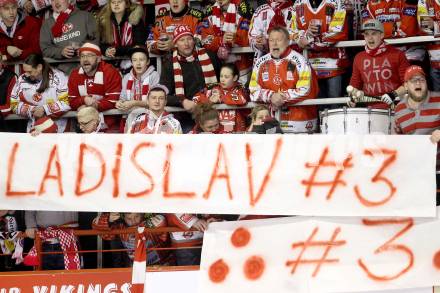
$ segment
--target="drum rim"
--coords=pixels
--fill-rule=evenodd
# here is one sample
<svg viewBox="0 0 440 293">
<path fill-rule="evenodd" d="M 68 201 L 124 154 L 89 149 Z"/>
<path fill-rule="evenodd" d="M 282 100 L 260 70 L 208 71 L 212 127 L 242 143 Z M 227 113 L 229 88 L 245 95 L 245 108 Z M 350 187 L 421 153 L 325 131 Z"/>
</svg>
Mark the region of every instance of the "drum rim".
<svg viewBox="0 0 440 293">
<path fill-rule="evenodd" d="M 349 108 L 345 109 L 343 108 L 340 108 L 336 109 L 330 109 L 326 111 L 321 111 L 322 118 L 323 117 L 331 116 L 333 115 L 342 113 L 343 114 L 351 115 L 354 114 L 376 114 L 388 116 L 389 115 L 389 111 L 384 109 L 376 109 L 360 108 Z M 395 112 L 391 112 L 391 116 L 393 116 Z"/>
</svg>

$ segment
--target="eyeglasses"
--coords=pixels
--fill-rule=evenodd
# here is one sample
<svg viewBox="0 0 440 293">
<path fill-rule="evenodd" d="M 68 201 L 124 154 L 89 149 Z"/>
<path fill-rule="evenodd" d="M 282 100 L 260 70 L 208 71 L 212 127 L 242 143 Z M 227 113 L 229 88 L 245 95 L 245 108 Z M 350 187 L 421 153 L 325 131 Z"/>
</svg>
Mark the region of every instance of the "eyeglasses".
<svg viewBox="0 0 440 293">
<path fill-rule="evenodd" d="M 419 78 L 413 78 L 409 79 L 409 82 L 414 83 L 422 83 L 426 82 L 426 79 L 422 77 L 417 77 Z"/>
</svg>

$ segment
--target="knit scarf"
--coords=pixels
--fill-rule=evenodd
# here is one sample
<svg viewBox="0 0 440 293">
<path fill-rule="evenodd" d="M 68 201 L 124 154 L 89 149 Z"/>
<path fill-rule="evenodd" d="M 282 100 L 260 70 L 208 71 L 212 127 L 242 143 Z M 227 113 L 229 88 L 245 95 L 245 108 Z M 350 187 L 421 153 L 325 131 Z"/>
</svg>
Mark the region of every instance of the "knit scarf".
<svg viewBox="0 0 440 293">
<path fill-rule="evenodd" d="M 37 232 L 39 236 L 43 242 L 47 239 L 55 238 L 59 240 L 62 251 L 63 251 L 65 268 L 67 270 L 73 270 L 80 269 L 80 261 L 78 253 L 78 248 L 76 242 L 76 238 L 72 230 L 61 229 L 57 228 L 50 227 L 48 228 Z M 24 261 L 25 265 L 34 266 L 38 265 L 38 258 L 37 253 L 35 245 L 29 252 Z"/>
<path fill-rule="evenodd" d="M 289 0 L 284 1 L 286 2 L 276 2 L 272 0 L 271 2 L 270 0 L 270 5 L 274 12 L 274 15 L 271 20 L 268 29 L 269 30 L 274 27 L 279 26 L 286 27 L 286 23 L 284 19 L 283 12 L 282 14 L 283 9 L 287 8 L 293 5 L 291 1 Z"/>
<path fill-rule="evenodd" d="M 146 101 L 149 90 L 150 85 L 149 87 L 150 79 L 148 78 L 144 78 L 144 80 L 137 80 L 134 76 L 133 69 L 129 76 L 126 87 L 127 99 L 130 100 L 135 100 Z M 141 88 L 139 92 L 139 86 L 135 86 L 138 85 L 141 84 Z"/>
<path fill-rule="evenodd" d="M 0 18 L 0 27 L 9 38 L 13 38 L 18 24 L 18 21 L 19 15 L 17 15 L 9 33 L 8 34 L 8 30 L 6 24 Z"/>
<path fill-rule="evenodd" d="M 173 67 L 175 83 L 175 91 L 176 95 L 182 99 L 186 98 L 185 97 L 183 78 L 183 75 L 181 67 L 180 62 L 186 62 L 190 63 L 198 60 L 202 69 L 205 83 L 206 86 L 212 83 L 216 83 L 217 79 L 215 71 L 210 59 L 204 48 L 194 49 L 193 55 L 188 57 L 184 57 L 178 54 L 177 49 L 173 50 Z"/>
<path fill-rule="evenodd" d="M 221 21 L 222 11 L 220 6 L 218 2 L 216 2 L 212 9 L 212 22 L 214 31 L 216 35 L 221 36 L 223 31 L 224 32 L 231 32 L 235 33 L 237 29 L 236 26 L 236 16 L 237 12 L 236 5 L 232 3 L 229 3 L 226 14 L 224 19 L 223 26 L 221 25 Z"/>
<path fill-rule="evenodd" d="M 369 49 L 367 45 L 365 45 L 365 50 L 368 55 L 373 56 L 371 57 L 377 56 L 387 51 L 387 46 L 385 42 L 383 40 L 382 42 L 379 46 L 374 49 Z"/>
<path fill-rule="evenodd" d="M 52 27 L 51 29 L 53 37 L 60 37 L 63 33 L 63 27 L 65 23 L 70 16 L 73 11 L 74 11 L 74 7 L 73 5 L 69 5 L 69 6 L 65 11 L 60 13 L 56 19 L 55 23 Z"/>
<path fill-rule="evenodd" d="M 129 23 L 129 21 L 125 21 L 121 29 L 121 30 L 120 34 L 117 27 L 112 21 L 113 31 L 114 46 L 116 47 L 127 46 L 131 46 L 133 41 L 132 34 L 132 24 Z"/>
</svg>

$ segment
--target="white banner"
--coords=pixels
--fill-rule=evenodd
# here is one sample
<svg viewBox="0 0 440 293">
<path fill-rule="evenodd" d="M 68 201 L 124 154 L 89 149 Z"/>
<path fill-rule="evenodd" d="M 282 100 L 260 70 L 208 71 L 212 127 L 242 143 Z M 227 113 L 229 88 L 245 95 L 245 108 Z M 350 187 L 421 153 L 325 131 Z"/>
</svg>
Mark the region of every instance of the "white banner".
<svg viewBox="0 0 440 293">
<path fill-rule="evenodd" d="M 89 135 L 70 134 L 58 135 L 45 134 L 35 137 L 24 134 L 0 134 L 0 151 L 3 155 L 0 161 L 0 209 L 139 212 L 242 214 L 354 216 L 435 216 L 435 168 L 436 146 L 430 142 L 428 136 L 379 136 L 275 135 Z"/>
<path fill-rule="evenodd" d="M 212 293 L 235 292 L 234 288 L 240 288 L 241 293 L 256 293 L 262 292 L 292 293 L 359 292 L 364 291 L 400 289 L 440 285 L 440 239 L 439 235 L 440 219 L 386 218 L 322 218 L 292 217 L 286 218 L 237 222 L 211 223 L 204 236 L 199 291 Z"/>
</svg>

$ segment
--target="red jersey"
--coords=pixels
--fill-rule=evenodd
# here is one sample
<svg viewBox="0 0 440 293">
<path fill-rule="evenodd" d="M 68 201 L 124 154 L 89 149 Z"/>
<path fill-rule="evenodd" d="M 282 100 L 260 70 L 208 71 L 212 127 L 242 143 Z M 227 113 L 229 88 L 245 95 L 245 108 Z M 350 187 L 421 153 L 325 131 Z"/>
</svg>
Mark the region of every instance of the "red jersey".
<svg viewBox="0 0 440 293">
<path fill-rule="evenodd" d="M 186 25 L 190 28 L 192 32 L 195 36 L 198 23 L 203 17 L 203 13 L 196 9 L 186 7 L 184 11 L 178 16 L 174 16 L 170 10 L 165 12 L 161 15 L 157 16 L 155 24 L 152 30 L 153 34 L 147 42 L 151 52 L 156 54 L 160 54 L 164 52 L 157 49 L 157 42 L 162 34 L 167 34 L 169 38 L 173 39 L 173 33 L 176 27 L 182 25 Z"/>
<path fill-rule="evenodd" d="M 363 21 L 372 18 L 379 20 L 384 26 L 385 38 L 402 37 L 416 36 L 421 33 L 418 22 L 419 11 L 418 10 L 419 6 L 425 6 L 424 1 L 426 0 L 419 0 L 417 4 L 411 4 L 406 0 L 369 0 L 366 9 L 362 14 Z"/>
<path fill-rule="evenodd" d="M 343 0 L 323 0 L 319 6 L 315 9 L 311 7 L 309 0 L 300 0 L 295 2 L 294 7 L 295 11 L 293 25 L 293 33 L 297 42 L 301 37 L 305 37 L 309 24 L 313 20 L 319 20 L 321 23 L 321 29 L 320 36 L 316 38 L 310 38 L 309 43 L 310 49 L 307 50 L 307 58 L 316 72 L 319 78 L 327 78 L 336 76 L 342 74 L 350 64 L 344 48 L 337 48 L 333 47 L 334 44 L 348 39 L 348 26 L 346 14 L 346 8 Z"/>
<path fill-rule="evenodd" d="M 306 99 L 316 98 L 319 89 L 317 79 L 312 68 L 302 55 L 288 48 L 279 59 L 272 58 L 271 54 L 267 54 L 256 61 L 253 70 L 249 87 L 252 101 L 259 102 L 270 103 L 272 94 L 280 92 L 286 95 L 285 107 L 280 120 L 281 127 L 284 132 L 291 133 L 302 133 L 311 132 L 317 129 L 317 108 L 314 106 L 304 106 L 294 107 L 293 105 Z"/>
<path fill-rule="evenodd" d="M 235 106 L 242 106 L 248 103 L 249 97 L 248 93 L 245 90 L 240 84 L 238 84 L 229 89 L 224 89 L 218 84 L 210 88 L 198 93 L 194 96 L 193 101 L 197 103 L 205 103 L 209 102 L 209 98 L 215 91 L 219 91 L 220 95 L 221 103 L 228 105 Z M 219 116 L 220 124 L 222 125 L 224 134 L 225 133 L 246 131 L 246 117 L 249 113 L 249 109 L 244 109 L 238 110 L 232 109 L 230 110 L 219 110 Z"/>
</svg>

